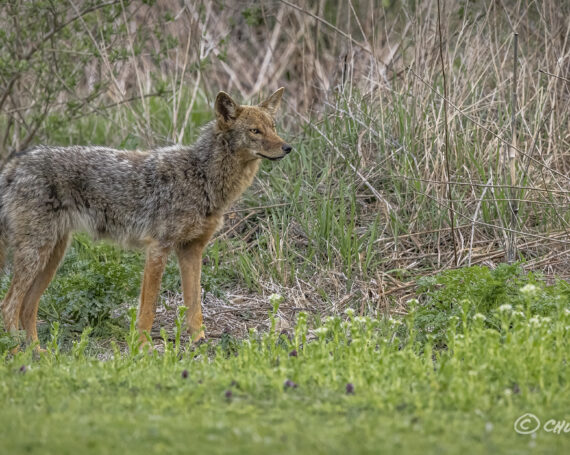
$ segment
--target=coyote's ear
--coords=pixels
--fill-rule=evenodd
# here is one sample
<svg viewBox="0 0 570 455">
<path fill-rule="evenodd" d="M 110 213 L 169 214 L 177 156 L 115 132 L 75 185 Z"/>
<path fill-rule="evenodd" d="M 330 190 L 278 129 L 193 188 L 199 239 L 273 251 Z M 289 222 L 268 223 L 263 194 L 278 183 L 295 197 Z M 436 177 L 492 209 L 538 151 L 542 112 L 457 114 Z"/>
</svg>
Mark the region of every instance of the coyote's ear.
<svg viewBox="0 0 570 455">
<path fill-rule="evenodd" d="M 268 111 L 271 115 L 275 115 L 279 108 L 281 103 L 282 96 L 284 91 L 283 86 L 276 91 L 268 98 L 266 100 L 259 104 L 259 108 L 260 107 Z"/>
<path fill-rule="evenodd" d="M 238 114 L 239 107 L 231 97 L 226 92 L 220 91 L 217 96 L 215 102 L 215 111 L 218 122 L 221 126 L 229 126 L 237 118 Z"/>
</svg>

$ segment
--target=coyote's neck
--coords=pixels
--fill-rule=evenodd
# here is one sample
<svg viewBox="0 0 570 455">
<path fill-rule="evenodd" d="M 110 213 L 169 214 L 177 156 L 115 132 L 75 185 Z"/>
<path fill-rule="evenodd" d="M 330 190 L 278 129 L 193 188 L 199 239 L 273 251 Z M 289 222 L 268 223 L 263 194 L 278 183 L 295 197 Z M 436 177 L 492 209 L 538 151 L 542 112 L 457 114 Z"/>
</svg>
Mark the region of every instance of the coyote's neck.
<svg viewBox="0 0 570 455">
<path fill-rule="evenodd" d="M 245 150 L 233 150 L 232 141 L 222 132 L 218 131 L 213 122 L 205 128 L 196 145 L 196 151 L 200 153 L 204 167 L 204 173 L 206 188 L 209 198 L 211 213 L 222 212 L 242 194 L 251 184 L 259 168 L 260 159 L 254 158 Z"/>
</svg>

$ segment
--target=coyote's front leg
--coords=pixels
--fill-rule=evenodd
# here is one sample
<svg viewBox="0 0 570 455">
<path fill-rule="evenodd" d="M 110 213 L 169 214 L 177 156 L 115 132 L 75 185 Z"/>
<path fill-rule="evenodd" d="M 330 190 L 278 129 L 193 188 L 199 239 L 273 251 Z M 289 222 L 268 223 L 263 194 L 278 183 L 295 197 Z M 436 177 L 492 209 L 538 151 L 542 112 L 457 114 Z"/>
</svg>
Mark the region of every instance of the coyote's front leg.
<svg viewBox="0 0 570 455">
<path fill-rule="evenodd" d="M 137 320 L 137 327 L 140 335 L 140 339 L 143 344 L 146 344 L 147 340 L 145 332 L 150 333 L 155 315 L 157 300 L 159 294 L 162 277 L 168 257 L 168 250 L 151 244 L 147 249 L 146 259 L 140 297 L 140 303 Z"/>
<path fill-rule="evenodd" d="M 200 283 L 202 259 L 202 254 L 205 244 L 199 241 L 195 241 L 178 248 L 177 252 L 181 276 L 184 305 L 187 307 L 187 325 L 189 334 L 194 342 L 205 338 L 203 327 L 203 320 L 201 308 L 201 290 Z"/>
</svg>

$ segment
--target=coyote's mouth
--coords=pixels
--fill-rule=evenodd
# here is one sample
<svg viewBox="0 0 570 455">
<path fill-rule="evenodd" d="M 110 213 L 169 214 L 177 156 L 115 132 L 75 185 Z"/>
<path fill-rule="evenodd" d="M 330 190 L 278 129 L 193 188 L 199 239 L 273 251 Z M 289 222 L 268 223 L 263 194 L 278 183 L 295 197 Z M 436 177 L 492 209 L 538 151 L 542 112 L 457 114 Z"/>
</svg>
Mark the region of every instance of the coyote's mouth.
<svg viewBox="0 0 570 455">
<path fill-rule="evenodd" d="M 264 155 L 260 153 L 257 153 L 258 156 L 274 161 L 277 161 L 282 159 L 287 155 L 285 154 L 284 154 L 280 156 L 276 157 L 272 157 Z"/>
</svg>

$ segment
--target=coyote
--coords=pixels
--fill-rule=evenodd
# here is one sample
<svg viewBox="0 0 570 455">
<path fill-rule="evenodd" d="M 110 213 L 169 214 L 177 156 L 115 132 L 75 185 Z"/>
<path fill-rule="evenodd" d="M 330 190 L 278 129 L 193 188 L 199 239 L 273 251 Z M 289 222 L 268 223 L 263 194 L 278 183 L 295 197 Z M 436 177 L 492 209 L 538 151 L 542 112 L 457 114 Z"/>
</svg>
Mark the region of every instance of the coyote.
<svg viewBox="0 0 570 455">
<path fill-rule="evenodd" d="M 29 342 L 37 342 L 36 320 L 40 297 L 53 277 L 66 249 L 72 231 L 85 230 L 96 239 L 107 238 L 125 246 L 146 248 L 146 258 L 136 325 L 143 343 L 152 326 L 162 276 L 169 252 L 175 250 L 179 263 L 184 304 L 187 308 L 187 330 L 194 341 L 204 338 L 200 283 L 202 252 L 214 233 L 222 227 L 224 211 L 251 185 L 262 158 L 278 160 L 286 156 L 293 148 L 276 134 L 274 116 L 280 105 L 284 88 L 280 88 L 258 106 L 239 105 L 225 92 L 218 93 L 214 105 L 215 119 L 203 127 L 196 143 L 191 146 L 172 146 L 147 151 L 133 150 L 118 150 L 94 146 L 55 147 L 39 146 L 11 155 L 0 172 L 0 259 L 2 264 L 8 246 L 13 249 L 13 276 L 10 287 L 1 305 L 5 330 L 15 332 L 22 326 Z"/>
</svg>

